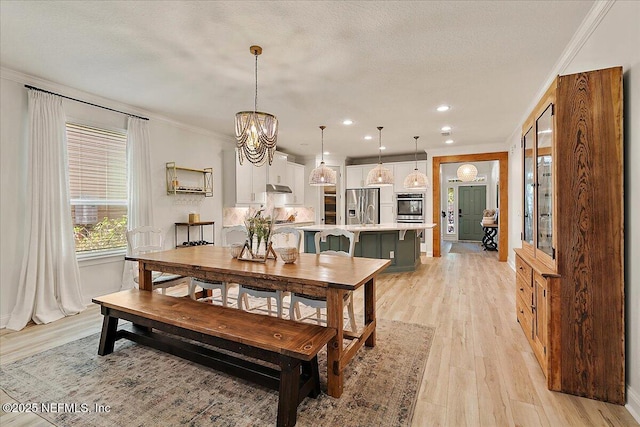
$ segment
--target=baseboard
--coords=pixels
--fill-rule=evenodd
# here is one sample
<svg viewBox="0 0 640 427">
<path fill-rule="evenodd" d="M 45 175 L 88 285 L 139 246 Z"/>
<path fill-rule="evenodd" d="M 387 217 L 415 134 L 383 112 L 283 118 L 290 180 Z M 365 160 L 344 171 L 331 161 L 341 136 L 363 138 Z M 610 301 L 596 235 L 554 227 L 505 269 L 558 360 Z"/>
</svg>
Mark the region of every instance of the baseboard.
<svg viewBox="0 0 640 427">
<path fill-rule="evenodd" d="M 0 317 L 0 329 L 2 329 L 6 328 L 10 318 L 10 315 L 5 315 Z"/>
<path fill-rule="evenodd" d="M 625 407 L 639 424 L 640 422 L 640 393 L 634 390 L 629 386 L 627 384 L 627 391 L 626 389 L 627 399 L 627 403 Z"/>
</svg>

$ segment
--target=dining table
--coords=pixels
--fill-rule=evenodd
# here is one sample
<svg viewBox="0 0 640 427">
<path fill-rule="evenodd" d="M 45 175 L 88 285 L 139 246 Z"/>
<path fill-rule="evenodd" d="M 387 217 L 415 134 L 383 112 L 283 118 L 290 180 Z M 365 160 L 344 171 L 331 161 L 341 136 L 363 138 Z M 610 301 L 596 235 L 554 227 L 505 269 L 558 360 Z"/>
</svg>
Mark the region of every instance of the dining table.
<svg viewBox="0 0 640 427">
<path fill-rule="evenodd" d="M 392 262 L 387 259 L 377 259 L 357 257 L 346 257 L 324 254 L 300 253 L 295 263 L 285 263 L 279 259 L 268 258 L 263 262 L 250 261 L 233 258 L 229 248 L 208 245 L 182 248 L 125 257 L 128 261 L 137 261 L 139 270 L 139 289 L 152 292 L 152 272 L 156 271 L 209 280 L 241 284 L 271 290 L 287 291 L 327 299 L 326 327 L 335 329 L 336 334 L 327 345 L 327 393 L 334 397 L 340 397 L 344 387 L 344 370 L 348 363 L 363 346 L 374 347 L 376 343 L 376 277 Z M 357 331 L 345 330 L 343 324 L 343 308 L 345 293 L 364 287 L 363 309 L 364 323 Z"/>
</svg>

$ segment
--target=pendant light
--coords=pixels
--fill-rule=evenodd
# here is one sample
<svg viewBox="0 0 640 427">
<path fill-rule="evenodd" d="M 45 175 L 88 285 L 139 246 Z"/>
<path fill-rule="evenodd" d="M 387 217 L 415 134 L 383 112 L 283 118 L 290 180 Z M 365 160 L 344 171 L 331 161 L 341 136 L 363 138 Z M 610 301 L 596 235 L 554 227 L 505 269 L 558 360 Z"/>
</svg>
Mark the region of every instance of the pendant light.
<svg viewBox="0 0 640 427">
<path fill-rule="evenodd" d="M 322 150 L 321 161 L 320 165 L 313 170 L 309 176 L 309 184 L 312 186 L 332 186 L 336 185 L 337 180 L 337 176 L 336 171 L 326 166 L 324 162 L 324 146 L 323 139 L 324 129 L 327 127 L 323 125 L 318 127 L 321 129 L 322 137 Z"/>
<path fill-rule="evenodd" d="M 245 157 L 252 163 L 257 166 L 261 166 L 267 161 L 270 166 L 272 163 L 277 141 L 278 121 L 274 115 L 267 113 L 257 111 L 258 77 L 258 57 L 262 52 L 262 47 L 254 45 L 250 47 L 250 51 L 255 57 L 255 87 L 254 110 L 238 112 L 235 117 L 235 127 L 237 143 L 239 164 L 242 164 Z"/>
<path fill-rule="evenodd" d="M 423 173 L 418 170 L 417 155 L 417 141 L 420 136 L 414 136 L 415 142 L 415 151 L 414 155 L 415 159 L 415 167 L 414 171 L 407 176 L 404 181 L 404 188 L 410 190 L 419 190 L 423 191 L 428 189 L 429 183 L 428 177 Z"/>
<path fill-rule="evenodd" d="M 465 182 L 469 182 L 474 181 L 477 176 L 478 172 L 477 168 L 471 164 L 462 164 L 457 170 L 457 176 L 459 180 Z"/>
<path fill-rule="evenodd" d="M 381 158 L 381 131 L 384 127 L 376 127 L 379 131 L 379 161 L 378 165 L 371 170 L 367 175 L 366 184 L 368 186 L 391 186 L 394 184 L 393 175 L 390 170 L 382 165 Z"/>
</svg>

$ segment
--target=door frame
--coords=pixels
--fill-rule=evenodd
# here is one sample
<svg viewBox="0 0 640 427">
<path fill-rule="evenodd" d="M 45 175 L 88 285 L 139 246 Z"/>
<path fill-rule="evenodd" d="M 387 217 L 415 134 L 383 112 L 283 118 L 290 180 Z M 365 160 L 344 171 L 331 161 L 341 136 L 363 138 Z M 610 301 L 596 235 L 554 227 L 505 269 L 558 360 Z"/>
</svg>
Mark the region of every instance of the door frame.
<svg viewBox="0 0 640 427">
<path fill-rule="evenodd" d="M 451 163 L 488 161 L 499 161 L 499 212 L 498 229 L 499 233 L 498 250 L 498 260 L 506 263 L 508 255 L 508 215 L 509 211 L 508 206 L 508 152 L 499 152 L 458 155 L 441 156 L 432 158 L 433 185 L 432 200 L 433 211 L 432 214 L 432 222 L 436 224 L 433 230 L 433 257 L 441 257 L 441 193 L 440 168 L 442 164 Z"/>
</svg>

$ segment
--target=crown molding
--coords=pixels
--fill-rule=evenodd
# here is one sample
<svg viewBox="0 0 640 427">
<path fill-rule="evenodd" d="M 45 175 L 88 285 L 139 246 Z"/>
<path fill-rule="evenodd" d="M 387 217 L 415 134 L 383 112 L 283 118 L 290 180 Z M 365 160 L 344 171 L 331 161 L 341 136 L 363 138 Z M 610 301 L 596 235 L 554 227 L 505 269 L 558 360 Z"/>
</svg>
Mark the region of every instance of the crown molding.
<svg viewBox="0 0 640 427">
<path fill-rule="evenodd" d="M 525 122 L 531 112 L 545 93 L 556 77 L 566 70 L 569 65 L 592 34 L 597 28 L 603 19 L 616 1 L 617 0 L 596 0 L 590 10 L 585 17 L 570 41 L 563 51 L 559 58 L 552 68 L 551 71 L 535 96 L 532 102 L 526 110 L 520 121 L 521 124 Z M 513 132 L 520 132 L 517 130 Z"/>
<path fill-rule="evenodd" d="M 182 130 L 206 136 L 214 137 L 222 142 L 227 142 L 231 143 L 236 141 L 231 137 L 221 133 L 186 124 L 156 113 L 142 109 L 123 103 L 106 98 L 68 86 L 60 84 L 4 67 L 0 66 L 0 78 L 12 81 L 17 83 L 31 85 L 49 91 L 62 94 L 67 96 L 118 110 L 126 111 L 136 115 L 143 116 L 156 121 L 164 122 Z"/>
</svg>

